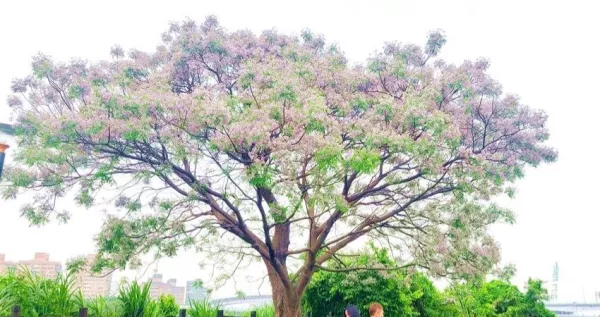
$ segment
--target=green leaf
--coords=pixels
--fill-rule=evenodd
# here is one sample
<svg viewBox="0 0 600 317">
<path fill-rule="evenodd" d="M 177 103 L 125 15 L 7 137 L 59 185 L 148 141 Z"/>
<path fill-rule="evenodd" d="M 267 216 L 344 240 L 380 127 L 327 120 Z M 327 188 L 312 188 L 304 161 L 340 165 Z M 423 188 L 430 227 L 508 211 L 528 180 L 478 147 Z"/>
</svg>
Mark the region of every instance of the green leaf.
<svg viewBox="0 0 600 317">
<path fill-rule="evenodd" d="M 358 173 L 369 173 L 373 171 L 379 167 L 380 161 L 380 156 L 378 152 L 374 150 L 361 149 L 354 152 L 352 156 L 346 161 L 346 165 L 352 170 Z"/>
<path fill-rule="evenodd" d="M 342 154 L 340 149 L 331 147 L 327 147 L 319 150 L 315 153 L 314 158 L 317 168 L 321 170 L 326 170 L 334 168 L 341 162 L 342 158 Z"/>
</svg>

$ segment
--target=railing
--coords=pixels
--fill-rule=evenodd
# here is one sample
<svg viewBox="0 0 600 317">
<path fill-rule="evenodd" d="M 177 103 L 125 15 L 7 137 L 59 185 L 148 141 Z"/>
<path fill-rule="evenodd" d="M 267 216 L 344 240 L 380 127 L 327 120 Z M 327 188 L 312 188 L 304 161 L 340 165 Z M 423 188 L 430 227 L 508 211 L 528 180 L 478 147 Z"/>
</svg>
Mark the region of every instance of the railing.
<svg viewBox="0 0 600 317">
<path fill-rule="evenodd" d="M 10 317 L 21 317 L 21 307 L 19 306 L 13 306 Z M 86 308 L 80 308 L 79 310 L 78 317 L 88 317 L 88 309 Z M 219 310 L 216 317 L 239 317 L 237 316 L 229 315 L 225 315 L 225 313 L 223 310 Z M 181 309 L 179 313 L 179 317 L 186 317 L 187 313 L 186 309 Z M 257 315 L 256 311 L 252 311 L 250 314 L 250 317 L 256 317 Z"/>
<path fill-rule="evenodd" d="M 217 313 L 217 317 L 237 317 L 239 316 L 229 315 L 225 315 L 225 312 L 222 310 L 218 310 Z M 250 317 L 256 317 L 257 315 L 256 311 L 251 311 L 250 313 Z"/>
</svg>

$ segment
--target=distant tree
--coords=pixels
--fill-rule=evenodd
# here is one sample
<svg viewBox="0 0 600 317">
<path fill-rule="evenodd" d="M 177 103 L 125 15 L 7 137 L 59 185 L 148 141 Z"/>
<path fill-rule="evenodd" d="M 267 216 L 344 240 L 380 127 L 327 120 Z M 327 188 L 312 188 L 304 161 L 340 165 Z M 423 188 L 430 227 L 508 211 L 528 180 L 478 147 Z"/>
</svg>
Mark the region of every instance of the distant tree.
<svg viewBox="0 0 600 317">
<path fill-rule="evenodd" d="M 527 286 L 526 291 L 524 295 L 524 308 L 522 312 L 523 316 L 544 317 L 551 317 L 555 316 L 554 314 L 545 308 L 544 301 L 548 301 L 548 291 L 543 286 L 543 282 L 540 280 L 535 280 L 529 279 L 527 282 Z"/>
<path fill-rule="evenodd" d="M 515 286 L 505 281 L 495 280 L 487 282 L 480 280 L 476 280 L 464 283 L 454 285 L 447 290 L 447 296 L 455 299 L 460 316 L 515 317 L 550 317 L 555 315 L 545 308 L 543 301 L 547 296 L 547 292 L 542 286 L 542 282 L 538 280 L 529 280 L 527 284 L 527 289 L 524 294 Z"/>
<path fill-rule="evenodd" d="M 412 306 L 418 317 L 448 317 L 461 316 L 453 300 L 442 293 L 436 288 L 432 281 L 423 274 L 415 274 L 410 277 L 410 282 L 409 286 L 412 296 Z"/>
<path fill-rule="evenodd" d="M 490 63 L 484 59 L 452 65 L 436 57 L 446 40 L 442 32 L 431 32 L 424 47 L 391 43 L 361 66 L 350 66 L 339 47 L 326 44 L 323 38 L 305 30 L 299 38 L 267 31 L 256 37 L 248 31 L 226 32 L 212 16 L 199 25 L 191 21 L 171 25 L 163 37 L 164 42 L 151 54 L 132 49 L 127 56 L 119 46 L 112 49 L 113 60 L 91 63 L 76 58 L 65 65 L 41 54 L 33 58 L 33 75 L 13 81 L 9 105 L 13 106 L 18 144 L 13 165 L 6 170 L 4 198 L 14 198 L 23 192 L 36 192 L 36 199 L 25 202 L 20 212 L 34 224 L 46 224 L 53 215 L 65 222 L 71 215 L 56 202 L 74 192 L 76 203 L 90 208 L 109 189 L 120 193 L 114 199 L 117 210 L 109 216 L 97 238 L 99 259 L 95 269 L 139 264 L 139 256 L 151 252 L 157 257 L 174 256 L 181 247 L 193 247 L 218 256 L 235 255 L 242 261 L 256 256 L 264 263 L 273 292 L 277 316 L 300 317 L 301 298 L 314 273 L 353 242 L 366 235 L 383 240 L 404 255 L 402 266 L 429 268 L 434 274 L 470 274 L 485 271 L 499 260 L 497 244 L 486 233 L 487 224 L 512 219 L 508 211 L 480 201 L 502 192 L 513 193 L 508 185 L 523 176 L 524 167 L 555 160 L 556 152 L 542 143 L 548 138 L 545 113 L 524 106 L 515 95 L 504 95 L 499 84 L 486 73 Z"/>
</svg>

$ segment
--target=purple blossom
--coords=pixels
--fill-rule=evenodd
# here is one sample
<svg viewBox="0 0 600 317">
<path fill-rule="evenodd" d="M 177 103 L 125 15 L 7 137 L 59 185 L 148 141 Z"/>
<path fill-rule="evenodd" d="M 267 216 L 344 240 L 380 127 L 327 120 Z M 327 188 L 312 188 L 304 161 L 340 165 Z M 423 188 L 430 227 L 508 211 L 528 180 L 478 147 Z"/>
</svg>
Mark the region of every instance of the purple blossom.
<svg viewBox="0 0 600 317">
<path fill-rule="evenodd" d="M 444 32 L 441 30 L 436 30 L 429 33 L 427 42 L 425 46 L 425 54 L 426 54 L 430 56 L 437 56 L 439 53 L 441 49 L 446 42 L 446 38 Z"/>
<path fill-rule="evenodd" d="M 119 59 L 124 57 L 124 51 L 121 46 L 117 45 L 116 45 L 111 48 L 110 53 L 113 58 Z"/>
<path fill-rule="evenodd" d="M 228 32 L 211 16 L 201 24 L 190 21 L 170 24 L 162 44 L 150 53 L 134 49 L 126 56 L 118 45 L 111 49 L 112 60 L 89 63 L 78 59 L 64 65 L 40 54 L 34 58 L 33 76 L 12 81 L 12 95 L 7 100 L 28 137 L 17 157 L 37 161 L 30 168 L 48 179 L 57 172 L 69 188 L 80 179 L 95 185 L 103 175 L 86 172 L 108 168 L 115 173 L 139 174 L 146 181 L 173 188 L 168 196 L 182 203 L 181 209 L 195 213 L 199 205 L 211 210 L 241 206 L 243 217 L 254 212 L 256 197 L 243 198 L 270 189 L 282 204 L 308 196 L 315 209 L 314 221 L 321 226 L 329 216 L 344 208 L 344 220 L 349 227 L 359 226 L 364 220 L 391 215 L 386 221 L 413 217 L 428 230 L 408 229 L 406 254 L 439 275 L 449 271 L 475 273 L 476 265 L 449 262 L 467 253 L 476 261 L 498 261 L 498 246 L 484 232 L 489 217 L 478 202 L 495 196 L 521 175 L 522 168 L 556 160 L 556 151 L 544 143 L 549 138 L 546 113 L 525 106 L 517 96 L 503 93 L 501 84 L 488 74 L 489 62 L 481 59 L 455 65 L 437 57 L 446 40 L 441 31 L 431 32 L 424 46 L 388 43 L 362 65 L 350 66 L 341 48 L 327 45 L 325 39 L 306 30 L 299 36 L 284 35 L 269 29 L 258 36 L 247 30 Z M 306 209 L 303 203 L 289 224 L 296 231 L 305 230 Z M 59 141 L 44 155 L 32 155 L 48 144 L 48 135 Z M 217 193 L 198 188 L 197 179 Z M 123 207 L 128 199 L 120 197 L 116 204 Z M 256 231 L 255 222 L 248 221 L 248 230 Z M 236 220 L 220 228 L 236 228 Z M 209 207 L 202 205 L 213 199 L 218 202 Z M 80 164 L 81 171 L 74 172 L 72 164 Z M 461 223 L 460 229 L 452 226 L 453 219 Z M 214 223 L 231 220 L 211 218 Z M 264 207 L 275 208 L 277 204 L 270 202 Z M 183 214 L 178 220 L 196 217 Z M 35 179 L 33 186 L 46 186 Z M 246 175 L 265 170 L 264 175 Z M 369 222 L 357 231 L 372 226 Z M 235 215 L 228 208 L 224 214 Z M 114 185 L 105 179 L 107 188 Z M 394 230 L 392 225 L 380 229 Z"/>
<path fill-rule="evenodd" d="M 14 107 L 23 105 L 22 104 L 22 102 L 20 98 L 14 95 L 12 95 L 7 98 L 7 103 L 9 107 Z"/>
<path fill-rule="evenodd" d="M 11 91 L 14 93 L 23 93 L 27 91 L 29 85 L 31 80 L 28 78 L 24 78 L 26 79 L 14 79 L 11 84 Z"/>
</svg>

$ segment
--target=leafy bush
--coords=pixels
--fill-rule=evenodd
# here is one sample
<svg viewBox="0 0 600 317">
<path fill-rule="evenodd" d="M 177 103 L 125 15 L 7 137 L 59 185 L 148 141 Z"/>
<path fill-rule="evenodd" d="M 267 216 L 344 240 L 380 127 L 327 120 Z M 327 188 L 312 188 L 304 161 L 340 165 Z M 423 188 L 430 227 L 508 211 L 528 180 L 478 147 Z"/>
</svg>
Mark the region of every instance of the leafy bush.
<svg viewBox="0 0 600 317">
<path fill-rule="evenodd" d="M 439 297 L 430 295 L 425 296 L 425 292 L 420 285 L 415 283 L 424 280 L 421 278 L 413 279 L 413 284 L 401 270 L 384 271 L 383 268 L 396 266 L 394 262 L 384 250 L 373 249 L 373 254 L 364 254 L 341 263 L 329 263 L 329 269 L 340 270 L 349 267 L 371 267 L 383 269 L 378 270 L 338 272 L 320 271 L 316 272 L 303 298 L 303 304 L 305 312 L 311 312 L 313 316 L 325 316 L 331 313 L 338 314 L 344 311 L 344 306 L 350 303 L 357 305 L 362 315 L 368 316 L 368 308 L 371 303 L 378 302 L 384 306 L 386 316 L 394 316 L 401 317 L 418 316 L 417 311 L 413 306 L 413 301 L 419 299 L 421 307 Z"/>
<path fill-rule="evenodd" d="M 316 273 L 307 290 L 303 299 L 304 312 L 317 316 L 340 315 L 344 310 L 345 305 L 351 303 L 357 305 L 363 315 L 368 316 L 367 309 L 372 302 L 382 303 L 387 317 L 521 317 L 525 316 L 546 317 L 555 315 L 544 307 L 543 301 L 547 299 L 547 292 L 543 287 L 542 282 L 537 280 L 528 280 L 524 294 L 515 286 L 506 281 L 494 280 L 488 282 L 478 277 L 466 282 L 455 283 L 443 292 L 439 292 L 428 277 L 420 273 L 408 274 L 402 270 L 382 270 L 392 268 L 396 265 L 384 251 L 373 248 L 371 253 L 362 255 L 345 261 L 328 264 L 325 270 L 321 270 Z M 378 267 L 380 271 L 344 271 L 345 267 Z"/>
<path fill-rule="evenodd" d="M 316 272 L 303 300 L 304 312 L 316 316 L 326 316 L 331 312 L 338 316 L 348 303 L 356 304 L 365 316 L 369 304 L 376 301 L 383 305 L 386 317 L 520 317 L 524 316 L 549 317 L 555 316 L 543 306 L 548 296 L 540 280 L 529 280 L 524 293 L 505 280 L 493 280 L 473 279 L 467 282 L 455 283 L 442 292 L 438 291 L 429 278 L 421 274 L 408 275 L 401 270 L 379 271 L 330 272 L 321 270 Z M 150 299 L 150 283 L 140 284 L 136 282 L 120 285 L 118 298 L 97 298 L 84 301 L 80 292 L 75 290 L 73 274 L 60 275 L 54 279 L 45 279 L 25 269 L 0 276 L 0 316 L 9 316 L 12 305 L 20 305 L 22 317 L 75 317 L 80 307 L 88 307 L 89 317 L 163 317 L 176 316 L 179 308 L 173 296 L 163 294 L 158 301 Z M 329 269 L 370 264 L 381 269 L 395 265 L 384 251 L 374 250 L 372 254 L 363 255 L 346 262 L 328 266 Z M 190 317 L 215 317 L 220 307 L 206 300 L 191 302 L 187 312 Z M 256 309 L 257 317 L 274 317 L 274 308 L 270 304 Z M 249 317 L 251 312 L 243 312 L 240 316 Z"/>
<path fill-rule="evenodd" d="M 88 309 L 88 315 L 91 317 L 122 317 L 122 305 L 118 298 L 112 298 L 98 297 L 93 299 L 86 301 L 86 306 Z"/>
<path fill-rule="evenodd" d="M 447 294 L 456 300 L 456 304 L 461 316 L 516 317 L 526 316 L 545 317 L 554 317 L 555 315 L 544 307 L 543 301 L 547 299 L 547 292 L 542 286 L 542 282 L 538 280 L 530 280 L 526 284 L 526 292 L 522 293 L 517 287 L 505 281 L 495 280 L 487 282 L 481 280 L 477 280 L 455 285 L 447 289 Z"/>
<path fill-rule="evenodd" d="M 43 278 L 24 267 L 17 272 L 11 271 L 6 275 L 0 276 L 0 315 L 10 315 L 10 308 L 15 305 L 21 306 L 21 314 L 23 317 L 54 316 L 71 316 L 77 313 L 78 309 L 83 306 L 83 297 L 80 292 L 76 291 L 74 274 L 59 275 L 54 279 L 49 279 Z"/>
<path fill-rule="evenodd" d="M 257 317 L 274 317 L 275 315 L 275 311 L 273 305 L 266 305 L 253 309 L 256 311 L 257 315 Z"/>
<path fill-rule="evenodd" d="M 207 299 L 203 301 L 191 301 L 190 306 L 187 311 L 187 314 L 191 317 L 213 317 L 217 315 L 217 311 L 220 309 L 219 305 L 215 305 L 211 304 Z"/>
<path fill-rule="evenodd" d="M 118 298 L 122 306 L 122 317 L 153 317 L 158 315 L 158 305 L 154 303 L 150 297 L 150 283 L 146 283 L 141 286 L 136 281 L 119 286 L 119 293 Z"/>
<path fill-rule="evenodd" d="M 202 301 L 192 301 L 187 311 L 188 316 L 193 317 L 213 317 L 217 316 L 217 311 L 223 308 L 217 304 L 213 304 L 207 300 Z M 266 305 L 252 309 L 257 312 L 257 317 L 274 317 L 275 315 L 274 307 L 271 305 Z M 247 312 L 237 313 L 236 316 L 238 315 L 242 317 L 249 317 L 251 312 L 249 311 L 245 311 Z M 227 316 L 231 313 L 226 313 Z"/>
<path fill-rule="evenodd" d="M 178 315 L 179 311 L 179 306 L 176 302 L 176 300 L 174 296 L 169 294 L 161 294 L 158 300 L 158 305 L 160 317 L 175 317 Z"/>
</svg>

